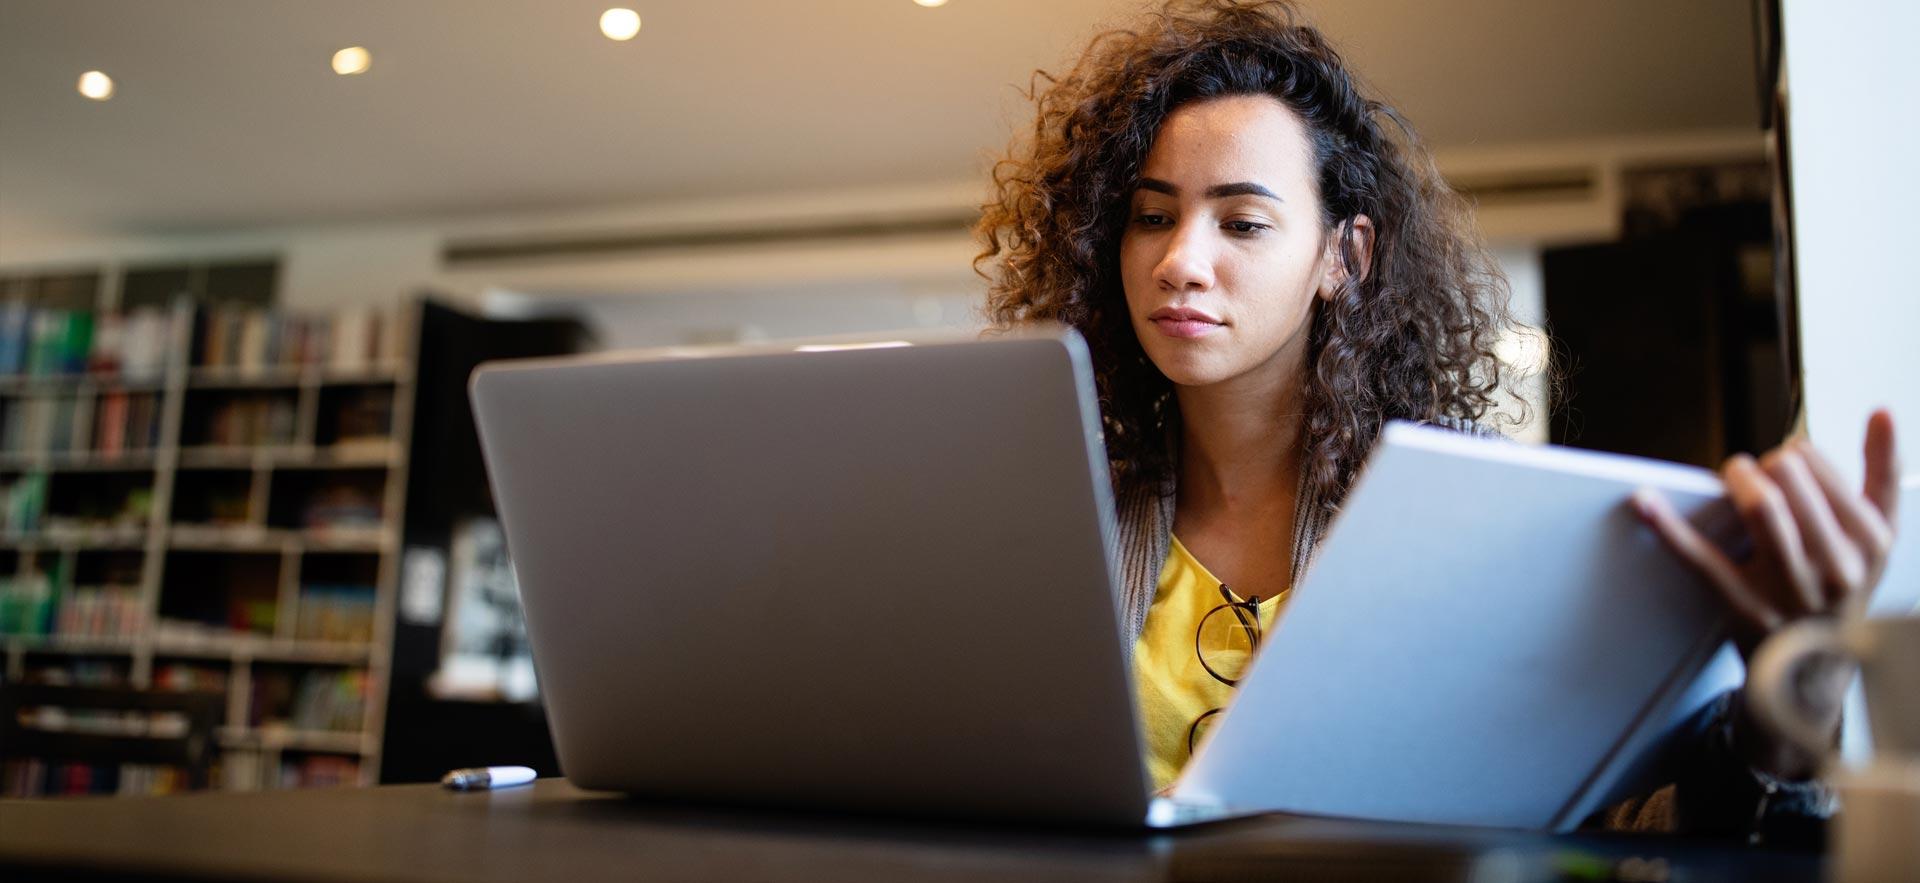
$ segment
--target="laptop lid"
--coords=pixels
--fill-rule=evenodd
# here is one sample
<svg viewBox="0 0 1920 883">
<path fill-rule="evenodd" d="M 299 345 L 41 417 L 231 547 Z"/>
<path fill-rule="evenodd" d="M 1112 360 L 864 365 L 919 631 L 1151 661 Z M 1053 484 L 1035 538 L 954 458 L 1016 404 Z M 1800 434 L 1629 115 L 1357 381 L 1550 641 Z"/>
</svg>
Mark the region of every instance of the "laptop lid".
<svg viewBox="0 0 1920 883">
<path fill-rule="evenodd" d="M 876 811 L 1139 825 L 1149 801 L 1110 564 L 1113 516 L 1088 355 L 1077 334 L 1051 330 L 980 339 L 925 339 L 867 346 L 710 348 L 490 364 L 475 373 L 471 393 L 489 473 L 523 594 L 532 647 L 563 772 L 581 787 L 679 798 Z"/>
</svg>

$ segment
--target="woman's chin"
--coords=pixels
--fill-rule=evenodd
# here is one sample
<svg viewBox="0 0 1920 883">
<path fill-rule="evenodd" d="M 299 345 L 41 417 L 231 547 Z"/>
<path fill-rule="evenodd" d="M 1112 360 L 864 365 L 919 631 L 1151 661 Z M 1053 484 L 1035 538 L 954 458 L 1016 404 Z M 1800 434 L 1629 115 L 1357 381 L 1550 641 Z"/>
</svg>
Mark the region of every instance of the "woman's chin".
<svg viewBox="0 0 1920 883">
<path fill-rule="evenodd" d="M 1212 385 L 1228 378 L 1231 374 L 1214 360 L 1194 357 L 1199 354 L 1183 355 L 1154 354 L 1152 360 L 1161 373 L 1174 385 L 1185 387 L 1200 387 Z"/>
</svg>

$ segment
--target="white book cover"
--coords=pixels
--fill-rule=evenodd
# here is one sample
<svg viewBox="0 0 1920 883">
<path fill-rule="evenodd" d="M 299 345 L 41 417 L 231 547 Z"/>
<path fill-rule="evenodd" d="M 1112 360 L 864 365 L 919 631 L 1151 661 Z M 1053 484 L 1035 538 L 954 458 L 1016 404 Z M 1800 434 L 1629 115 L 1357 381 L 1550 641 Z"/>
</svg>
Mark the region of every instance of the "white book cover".
<svg viewBox="0 0 1920 883">
<path fill-rule="evenodd" d="M 1714 534 L 1736 534 L 1717 476 L 1707 470 L 1614 455 L 1479 439 L 1434 428 L 1390 425 L 1306 577 L 1266 639 L 1235 700 L 1176 786 L 1176 798 L 1245 809 L 1530 829 L 1569 829 L 1667 726 L 1681 697 L 1725 638 L 1719 603 L 1633 514 L 1627 500 L 1636 487 L 1655 487 Z"/>
<path fill-rule="evenodd" d="M 333 370 L 347 371 L 365 369 L 374 355 L 368 344 L 374 320 L 372 312 L 366 308 L 349 308 L 334 313 L 331 319 L 330 336 L 331 352 L 326 364 Z"/>
</svg>

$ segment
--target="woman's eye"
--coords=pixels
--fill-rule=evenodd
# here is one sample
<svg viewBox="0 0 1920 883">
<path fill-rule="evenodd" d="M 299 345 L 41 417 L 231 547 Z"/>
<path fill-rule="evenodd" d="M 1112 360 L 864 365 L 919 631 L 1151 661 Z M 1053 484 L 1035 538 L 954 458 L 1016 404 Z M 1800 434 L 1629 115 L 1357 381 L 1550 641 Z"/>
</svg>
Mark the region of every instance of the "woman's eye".
<svg viewBox="0 0 1920 883">
<path fill-rule="evenodd" d="M 1171 224 L 1171 220 L 1168 216 L 1158 213 L 1149 212 L 1136 215 L 1135 222 L 1142 226 L 1165 226 Z"/>
<path fill-rule="evenodd" d="M 1267 225 L 1246 221 L 1229 221 L 1222 224 L 1225 228 L 1237 234 L 1253 234 L 1268 229 Z"/>
</svg>

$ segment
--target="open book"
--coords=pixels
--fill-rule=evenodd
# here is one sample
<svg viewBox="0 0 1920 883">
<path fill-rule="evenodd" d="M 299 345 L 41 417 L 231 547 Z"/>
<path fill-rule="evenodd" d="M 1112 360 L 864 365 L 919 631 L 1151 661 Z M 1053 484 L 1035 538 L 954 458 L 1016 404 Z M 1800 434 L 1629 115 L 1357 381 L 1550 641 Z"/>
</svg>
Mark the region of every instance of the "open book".
<svg viewBox="0 0 1920 883">
<path fill-rule="evenodd" d="M 1225 806 L 1398 820 L 1564 830 L 1644 783 L 1645 763 L 1674 726 L 1741 678 L 1716 597 L 1634 516 L 1627 499 L 1638 486 L 1657 488 L 1711 535 L 1735 541 L 1741 534 L 1715 474 L 1705 469 L 1568 449 L 1531 447 L 1406 424 L 1389 425 L 1304 583 L 1297 588 L 1230 708 L 1173 789 L 1178 799 Z M 1878 595 L 1879 606 L 1913 605 L 1920 573 L 1920 549 L 1899 550 Z"/>
</svg>

